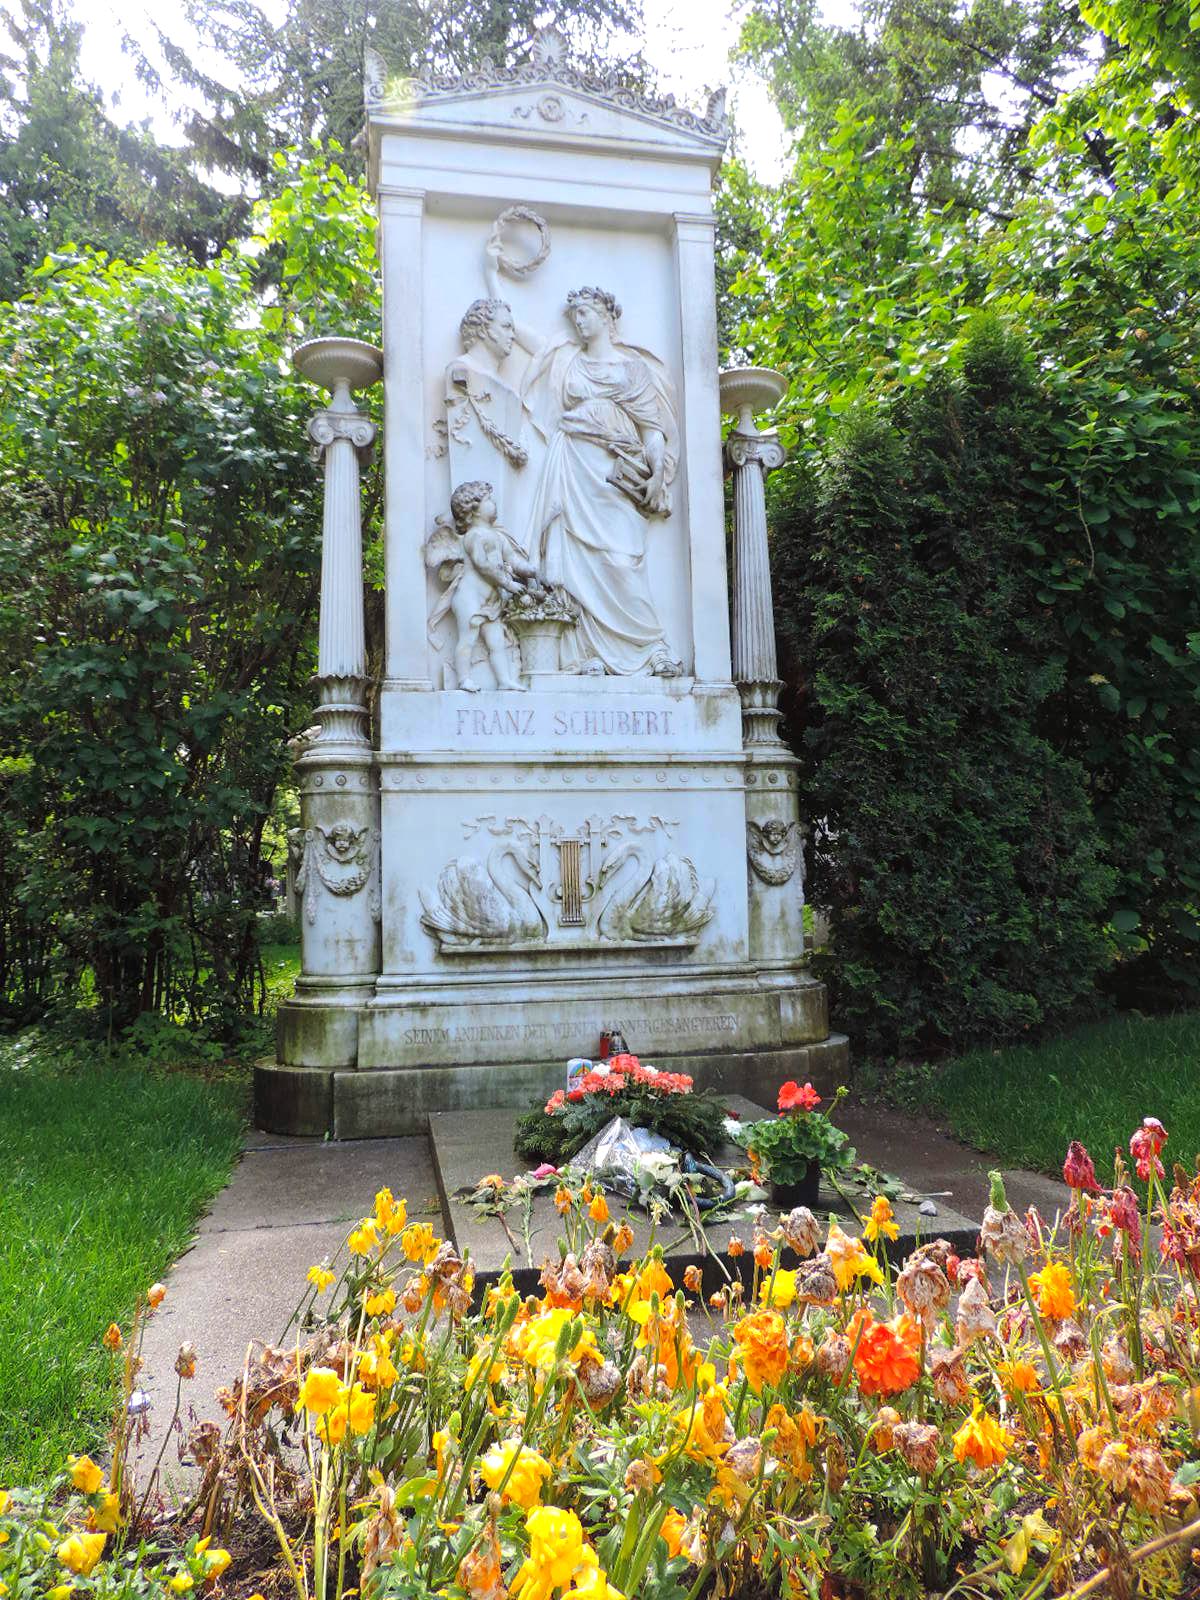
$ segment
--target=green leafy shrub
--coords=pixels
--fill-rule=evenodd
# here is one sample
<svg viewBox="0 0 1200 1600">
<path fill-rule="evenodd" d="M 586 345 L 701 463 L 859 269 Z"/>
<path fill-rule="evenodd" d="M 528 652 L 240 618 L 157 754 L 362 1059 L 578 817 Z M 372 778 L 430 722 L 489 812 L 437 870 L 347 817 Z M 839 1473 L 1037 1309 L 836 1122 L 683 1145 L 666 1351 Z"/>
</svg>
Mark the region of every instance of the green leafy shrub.
<svg viewBox="0 0 1200 1600">
<path fill-rule="evenodd" d="M 870 1051 L 903 1052 L 1013 1036 L 1087 998 L 1108 958 L 1101 917 L 1112 887 L 1082 770 L 1043 735 L 1041 718 L 1063 679 L 1047 609 L 1039 604 L 1024 547 L 1032 501 L 1022 479 L 1038 449 L 1045 409 L 1028 363 L 1013 341 L 993 324 L 981 324 L 970 339 L 958 374 L 940 374 L 883 409 L 854 412 L 815 476 L 796 476 L 777 514 L 776 554 L 781 632 L 802 690 L 796 721 L 803 727 L 807 816 L 824 821 L 816 840 L 809 896 L 832 911 L 834 957 L 822 961 L 838 1018 Z"/>
</svg>

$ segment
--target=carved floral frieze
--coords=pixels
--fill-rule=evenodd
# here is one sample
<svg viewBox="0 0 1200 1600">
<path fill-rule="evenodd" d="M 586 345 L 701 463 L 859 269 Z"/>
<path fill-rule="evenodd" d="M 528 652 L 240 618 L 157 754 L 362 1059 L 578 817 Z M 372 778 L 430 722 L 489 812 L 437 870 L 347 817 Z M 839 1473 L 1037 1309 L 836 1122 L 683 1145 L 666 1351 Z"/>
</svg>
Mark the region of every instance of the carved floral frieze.
<svg viewBox="0 0 1200 1600">
<path fill-rule="evenodd" d="M 654 815 L 644 820 L 632 815 L 588 816 L 574 828 L 546 816 L 530 818 L 488 814 L 464 824 L 466 839 L 489 845 L 485 854 L 457 855 L 440 870 L 435 887 L 420 891 L 423 927 L 434 936 L 443 954 L 485 949 L 590 948 L 602 951 L 632 945 L 692 946 L 714 914 L 715 879 L 702 879 L 690 859 L 667 847 L 679 823 Z"/>
<path fill-rule="evenodd" d="M 512 66 L 499 66 L 486 59 L 476 69 L 457 74 L 427 69 L 415 78 L 399 78 L 389 75 L 387 63 L 379 53 L 367 48 L 364 59 L 364 97 L 368 111 L 415 104 L 475 91 L 555 85 L 577 90 L 616 109 L 633 112 L 724 144 L 729 132 L 724 88 L 710 93 L 702 113 L 678 104 L 672 94 L 661 95 L 623 82 L 616 67 L 594 71 L 570 63 L 566 36 L 554 26 L 541 29 L 534 40 L 528 61 Z M 555 122 L 552 88 L 538 101 L 538 111 L 545 121 Z"/>
</svg>

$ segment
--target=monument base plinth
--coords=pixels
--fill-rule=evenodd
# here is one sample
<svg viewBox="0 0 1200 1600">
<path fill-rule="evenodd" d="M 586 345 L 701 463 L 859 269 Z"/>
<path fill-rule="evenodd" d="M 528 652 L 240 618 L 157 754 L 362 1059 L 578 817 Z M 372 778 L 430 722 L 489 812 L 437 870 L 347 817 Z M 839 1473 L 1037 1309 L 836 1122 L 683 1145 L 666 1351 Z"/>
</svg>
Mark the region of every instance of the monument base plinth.
<svg viewBox="0 0 1200 1600">
<path fill-rule="evenodd" d="M 526 1061 L 480 1063 L 472 1065 L 334 1070 L 260 1062 L 254 1073 L 254 1124 L 272 1133 L 351 1139 L 427 1133 L 431 1114 L 481 1109 L 528 1110 L 564 1084 L 564 1061 L 557 1058 Z M 809 1044 L 739 1050 L 729 1046 L 700 1054 L 646 1049 L 643 1056 L 664 1070 L 689 1073 L 699 1089 L 709 1087 L 772 1105 L 781 1081 L 811 1081 L 826 1097 L 848 1078 L 849 1052 L 846 1036 L 834 1034 Z"/>
</svg>

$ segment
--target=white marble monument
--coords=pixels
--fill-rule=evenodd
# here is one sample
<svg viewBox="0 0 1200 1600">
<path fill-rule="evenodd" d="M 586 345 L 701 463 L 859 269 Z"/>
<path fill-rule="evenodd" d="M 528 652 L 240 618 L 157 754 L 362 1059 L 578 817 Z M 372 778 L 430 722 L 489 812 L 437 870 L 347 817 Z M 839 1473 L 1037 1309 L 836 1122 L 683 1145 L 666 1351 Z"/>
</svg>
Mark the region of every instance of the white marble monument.
<svg viewBox="0 0 1200 1600">
<path fill-rule="evenodd" d="M 268 1128 L 348 1137 L 421 1130 L 430 1109 L 529 1104 L 558 1084 L 564 1059 L 594 1052 L 602 1026 L 616 1024 L 641 1055 L 753 1096 L 785 1077 L 835 1076 L 844 1068 L 845 1040 L 829 1035 L 824 990 L 804 972 L 802 845 L 793 760 L 781 743 L 762 477 L 784 454 L 753 417 L 780 397 L 781 379 L 754 369 L 718 377 L 711 184 L 726 138 L 719 98 L 701 114 L 582 75 L 549 28 L 526 65 L 451 80 L 393 81 L 379 59 L 369 61 L 367 129 L 383 276 L 386 652 L 374 749 L 364 735 L 362 608 L 357 500 L 357 454 L 372 438 L 348 391 L 372 380 L 378 353 L 349 341 L 318 341 L 296 353 L 299 368 L 335 392 L 311 430 L 325 454 L 327 504 L 322 592 L 319 733 L 300 754 L 303 975 L 280 1015 L 277 1063 L 257 1072 L 258 1121 Z M 725 462 L 736 479 L 732 575 L 726 565 Z M 738 416 L 722 459 L 721 408 Z"/>
</svg>

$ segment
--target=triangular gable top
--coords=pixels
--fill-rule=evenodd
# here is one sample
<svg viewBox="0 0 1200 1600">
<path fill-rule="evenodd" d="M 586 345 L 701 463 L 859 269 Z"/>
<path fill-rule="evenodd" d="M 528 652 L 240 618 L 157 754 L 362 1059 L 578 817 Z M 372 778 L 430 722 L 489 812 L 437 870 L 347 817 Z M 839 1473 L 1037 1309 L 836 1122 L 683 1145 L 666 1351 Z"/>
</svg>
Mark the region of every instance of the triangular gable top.
<svg viewBox="0 0 1200 1600">
<path fill-rule="evenodd" d="M 598 138 L 658 147 L 685 157 L 719 158 L 728 135 L 723 90 L 711 95 L 702 113 L 677 104 L 672 96 L 658 96 L 624 86 L 613 72 L 602 77 L 584 72 L 567 61 L 563 36 L 553 27 L 538 34 L 529 61 L 509 68 L 485 64 L 471 73 L 455 76 L 437 74 L 418 79 L 390 78 L 383 58 L 368 50 L 364 82 L 368 122 L 401 121 L 409 127 L 485 128 L 497 134 L 502 130 L 521 138 L 538 137 L 559 139 Z"/>
</svg>

